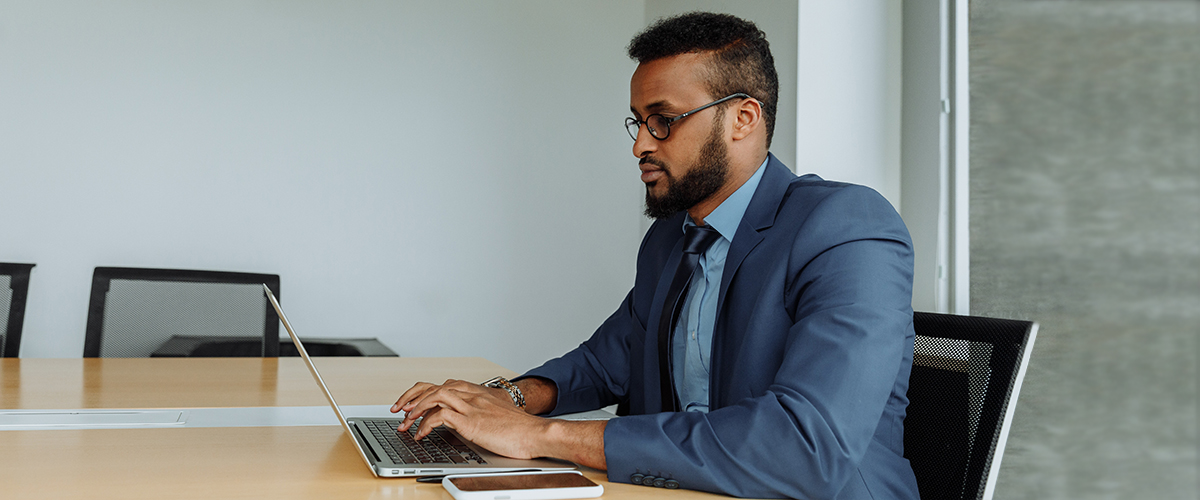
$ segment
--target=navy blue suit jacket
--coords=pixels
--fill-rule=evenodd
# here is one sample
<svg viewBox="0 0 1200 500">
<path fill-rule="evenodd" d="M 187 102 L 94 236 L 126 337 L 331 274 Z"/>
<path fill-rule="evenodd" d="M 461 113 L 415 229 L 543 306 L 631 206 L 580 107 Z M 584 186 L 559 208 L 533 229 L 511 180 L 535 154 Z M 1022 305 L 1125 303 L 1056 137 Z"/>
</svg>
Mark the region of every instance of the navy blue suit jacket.
<svg viewBox="0 0 1200 500">
<path fill-rule="evenodd" d="M 654 223 L 645 236 L 638 256 L 635 286 L 616 310 L 583 345 L 524 375 L 545 377 L 558 385 L 558 399 L 554 414 L 582 411 L 627 401 L 631 415 L 608 421 L 604 437 L 609 480 L 626 483 L 636 473 L 677 480 L 683 487 L 746 497 L 784 497 L 810 499 L 917 498 L 916 480 L 903 452 L 903 424 L 914 337 L 911 303 L 913 252 L 907 229 L 889 202 L 870 188 L 822 180 L 814 175 L 797 177 L 771 154 L 766 170 L 731 244 L 721 285 L 712 346 L 709 413 L 661 413 L 656 329 L 670 281 L 681 256 L 683 213 Z"/>
</svg>

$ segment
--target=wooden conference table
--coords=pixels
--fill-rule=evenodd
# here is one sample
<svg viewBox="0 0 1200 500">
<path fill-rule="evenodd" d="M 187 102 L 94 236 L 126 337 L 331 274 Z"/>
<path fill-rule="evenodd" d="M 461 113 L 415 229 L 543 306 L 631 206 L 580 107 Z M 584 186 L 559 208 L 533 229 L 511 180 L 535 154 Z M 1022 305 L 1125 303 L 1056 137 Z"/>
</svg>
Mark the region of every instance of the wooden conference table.
<svg viewBox="0 0 1200 500">
<path fill-rule="evenodd" d="M 390 479 L 374 478 L 338 425 L 211 427 L 30 430 L 0 430 L 0 498 L 154 498 L 175 499 L 224 498 L 453 500 L 438 484 L 418 483 L 412 478 Z M 30 359 L 0 358 L 0 410 L 288 407 L 320 406 L 328 404 L 299 358 L 148 358 Z M 450 378 L 480 381 L 499 375 L 516 374 L 482 358 L 316 358 L 315 362 L 340 405 L 386 405 L 417 380 L 440 381 Z M 584 474 L 605 486 L 605 498 L 690 500 L 721 497 L 697 492 L 608 483 L 603 472 L 583 468 Z"/>
</svg>

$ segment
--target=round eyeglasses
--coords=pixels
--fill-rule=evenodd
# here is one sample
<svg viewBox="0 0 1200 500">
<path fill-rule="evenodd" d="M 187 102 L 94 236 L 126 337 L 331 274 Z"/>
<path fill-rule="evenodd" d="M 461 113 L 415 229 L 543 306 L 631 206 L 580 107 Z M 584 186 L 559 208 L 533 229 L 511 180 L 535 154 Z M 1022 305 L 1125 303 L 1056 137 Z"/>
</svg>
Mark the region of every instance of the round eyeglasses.
<svg viewBox="0 0 1200 500">
<path fill-rule="evenodd" d="M 648 131 L 656 140 L 664 140 L 669 137 L 671 124 L 705 109 L 736 98 L 752 98 L 746 93 L 735 93 L 676 116 L 668 118 L 660 114 L 651 114 L 644 120 L 638 120 L 632 117 L 626 118 L 625 123 L 628 132 L 632 139 L 636 141 L 642 124 L 646 125 Z"/>
</svg>

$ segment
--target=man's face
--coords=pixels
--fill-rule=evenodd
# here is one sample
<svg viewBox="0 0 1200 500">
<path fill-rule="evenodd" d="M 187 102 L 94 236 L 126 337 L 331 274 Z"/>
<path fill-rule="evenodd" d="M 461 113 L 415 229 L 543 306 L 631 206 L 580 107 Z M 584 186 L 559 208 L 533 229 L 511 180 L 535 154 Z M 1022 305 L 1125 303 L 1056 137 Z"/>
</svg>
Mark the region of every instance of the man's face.
<svg viewBox="0 0 1200 500">
<path fill-rule="evenodd" d="M 712 107 L 672 124 L 667 140 L 657 140 L 642 126 L 632 152 L 640 159 L 641 179 L 646 185 L 646 215 L 653 218 L 664 218 L 692 207 L 716 193 L 728 180 L 728 156 L 722 107 Z M 656 113 L 670 118 L 709 103 L 714 99 L 705 88 L 700 74 L 704 55 L 684 54 L 640 64 L 631 80 L 631 110 L 639 120 Z"/>
</svg>

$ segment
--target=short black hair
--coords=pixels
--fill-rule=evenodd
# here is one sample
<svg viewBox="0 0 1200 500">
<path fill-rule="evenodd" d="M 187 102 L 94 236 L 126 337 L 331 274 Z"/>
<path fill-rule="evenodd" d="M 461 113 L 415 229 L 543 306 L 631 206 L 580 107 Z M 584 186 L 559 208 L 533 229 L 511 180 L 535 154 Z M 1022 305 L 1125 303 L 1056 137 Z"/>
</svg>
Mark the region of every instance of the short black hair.
<svg viewBox="0 0 1200 500">
<path fill-rule="evenodd" d="M 769 148 L 773 134 L 778 96 L 778 77 L 765 33 L 753 23 L 731 15 L 705 12 L 692 12 L 660 19 L 633 38 L 627 49 L 628 55 L 640 64 L 685 53 L 703 52 L 712 53 L 709 67 L 708 90 L 714 99 L 741 92 L 756 98 L 762 104 Z"/>
</svg>

